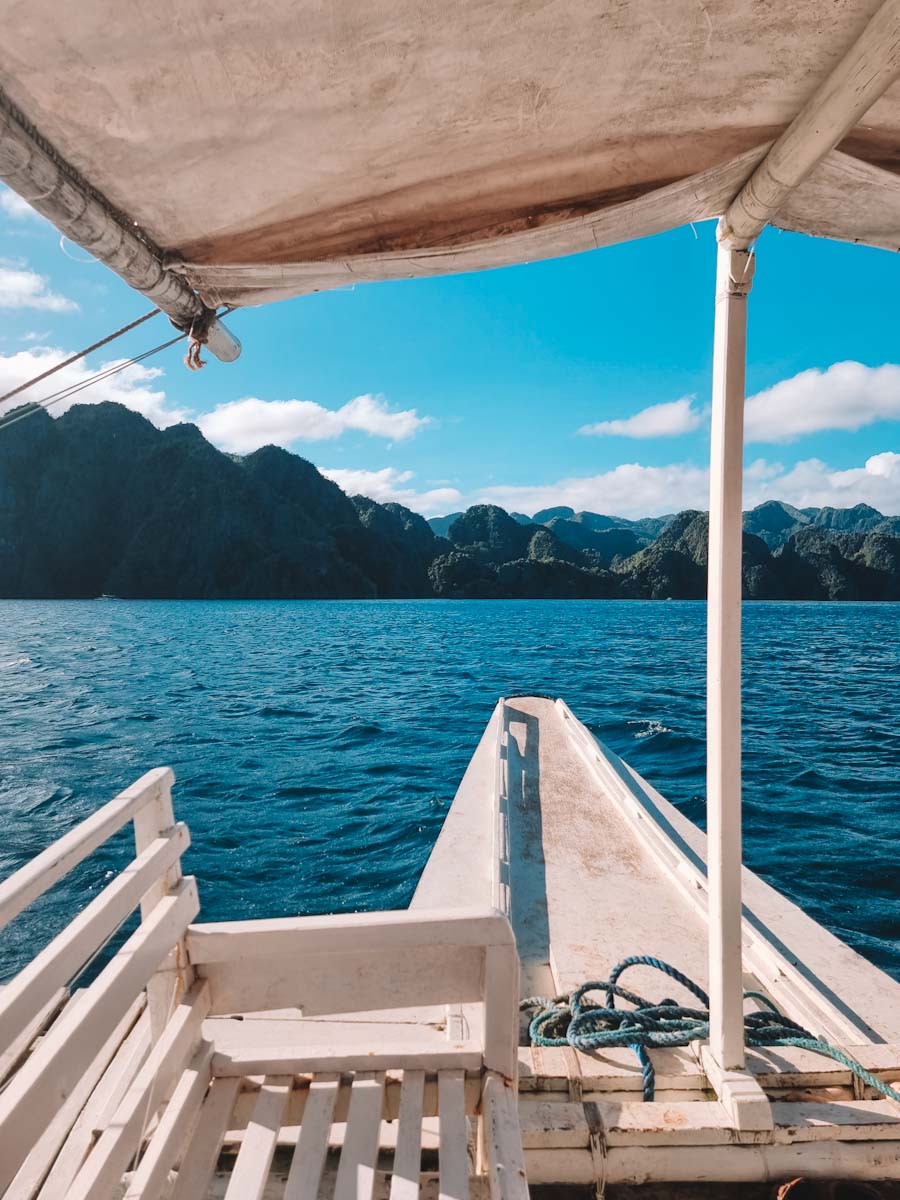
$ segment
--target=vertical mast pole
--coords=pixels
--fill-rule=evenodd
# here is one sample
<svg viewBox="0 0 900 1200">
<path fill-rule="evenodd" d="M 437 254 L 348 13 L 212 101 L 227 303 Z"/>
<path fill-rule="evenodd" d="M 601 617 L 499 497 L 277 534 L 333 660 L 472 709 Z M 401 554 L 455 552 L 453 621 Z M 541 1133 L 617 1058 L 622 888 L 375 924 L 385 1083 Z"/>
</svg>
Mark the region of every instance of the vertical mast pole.
<svg viewBox="0 0 900 1200">
<path fill-rule="evenodd" d="M 710 1046 L 714 1059 L 722 1070 L 742 1069 L 744 1064 L 741 933 L 741 630 L 743 417 L 745 390 L 747 302 L 754 270 L 753 253 L 720 240 L 718 248 L 712 397 L 707 629 L 707 815 L 708 837 Z"/>
</svg>

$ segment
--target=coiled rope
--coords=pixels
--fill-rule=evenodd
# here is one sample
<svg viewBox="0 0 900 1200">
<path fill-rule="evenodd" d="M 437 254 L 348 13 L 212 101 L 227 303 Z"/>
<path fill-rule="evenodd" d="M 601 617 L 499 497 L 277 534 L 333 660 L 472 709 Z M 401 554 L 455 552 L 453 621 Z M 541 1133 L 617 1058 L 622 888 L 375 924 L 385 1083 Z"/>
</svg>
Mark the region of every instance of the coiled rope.
<svg viewBox="0 0 900 1200">
<path fill-rule="evenodd" d="M 532 997 L 521 1001 L 520 1010 L 535 1012 L 528 1027 L 531 1044 L 540 1047 L 566 1047 L 588 1052 L 615 1047 L 631 1047 L 641 1064 L 644 1101 L 652 1101 L 655 1093 L 655 1073 L 647 1048 L 674 1047 L 709 1039 L 709 996 L 682 972 L 656 957 L 639 955 L 628 957 L 617 964 L 607 981 L 588 982 L 569 994 L 554 998 Z M 793 1046 L 825 1055 L 846 1067 L 865 1084 L 887 1098 L 900 1102 L 900 1093 L 865 1069 L 860 1063 L 781 1013 L 766 996 L 749 990 L 743 995 L 765 1007 L 744 1014 L 745 1043 L 750 1047 Z M 637 964 L 654 968 L 682 985 L 697 998 L 702 1007 L 687 1007 L 669 998 L 653 1003 L 619 985 L 618 981 L 624 970 Z M 605 992 L 605 1004 L 588 999 L 589 993 Z M 629 1009 L 616 1008 L 617 998 L 633 1006 Z"/>
</svg>

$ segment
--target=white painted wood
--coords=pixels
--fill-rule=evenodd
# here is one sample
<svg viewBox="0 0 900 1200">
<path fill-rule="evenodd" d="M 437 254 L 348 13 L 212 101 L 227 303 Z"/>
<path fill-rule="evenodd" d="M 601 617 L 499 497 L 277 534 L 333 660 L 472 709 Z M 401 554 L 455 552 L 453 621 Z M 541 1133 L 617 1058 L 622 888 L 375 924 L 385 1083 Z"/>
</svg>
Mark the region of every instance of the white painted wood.
<svg viewBox="0 0 900 1200">
<path fill-rule="evenodd" d="M 755 266 L 751 252 L 718 246 L 712 400 L 707 623 L 707 815 L 708 837 L 710 1042 L 715 1059 L 726 1071 L 744 1067 L 742 998 L 741 795 L 741 635 L 743 419 L 745 380 L 747 301 Z"/>
<path fill-rule="evenodd" d="M 163 875 L 190 843 L 186 825 L 178 825 L 167 836 L 156 838 L 42 951 L 0 992 L 0 1045 L 9 1045 L 27 1026 L 35 1011 L 46 1005 L 58 990 L 71 981 L 92 956 L 129 916 L 151 884 Z"/>
<path fill-rule="evenodd" d="M 696 1146 L 618 1146 L 609 1148 L 603 1158 L 607 1183 L 639 1185 L 651 1183 L 657 1188 L 668 1183 L 764 1183 L 801 1177 L 811 1180 L 882 1180 L 888 1172 L 896 1176 L 896 1155 L 881 1143 L 815 1142 L 786 1145 L 724 1145 L 704 1147 L 700 1152 Z M 593 1186 L 596 1182 L 596 1164 L 588 1148 L 536 1150 L 527 1154 L 529 1181 L 532 1187 L 564 1181 L 575 1186 Z"/>
<path fill-rule="evenodd" d="M 164 787 L 170 787 L 174 777 L 169 768 L 158 768 L 148 772 L 106 805 L 93 814 L 0 884 L 0 929 L 82 861 L 157 797 Z"/>
<path fill-rule="evenodd" d="M 20 1065 L 37 1038 L 54 1019 L 68 999 L 69 994 L 66 988 L 60 988 L 35 1014 L 32 1010 L 32 1016 L 17 1037 L 5 1043 L 0 1042 L 3 1048 L 0 1052 L 0 1085 Z M 1 1000 L 6 989 L 0 992 Z"/>
<path fill-rule="evenodd" d="M 524 1154 L 519 1126 L 516 1090 L 510 1083 L 494 1073 L 488 1073 L 484 1082 L 482 1105 L 483 1145 L 491 1196 L 491 1200 L 529 1200 Z"/>
<path fill-rule="evenodd" d="M 199 908 L 195 880 L 185 878 L 176 894 L 160 902 L 147 922 L 142 924 L 95 980 L 68 1008 L 0 1096 L 0 1189 L 6 1187 L 45 1127 L 47 1115 L 59 1109 L 109 1036 L 109 1031 L 120 1021 L 153 970 L 182 933 Z"/>
<path fill-rule="evenodd" d="M 353 1081 L 346 1133 L 335 1184 L 334 1200 L 372 1200 L 375 1186 L 379 1131 L 383 1108 L 384 1074 L 360 1072 Z"/>
<path fill-rule="evenodd" d="M 183 938 L 147 983 L 147 992 L 152 1034 L 155 1040 L 160 1036 L 167 1019 L 173 996 L 179 987 L 185 991 L 194 981 L 193 972 L 186 964 Z M 136 852 L 140 854 L 155 840 L 174 826 L 175 820 L 171 790 L 171 780 L 165 782 L 151 804 L 144 807 L 134 818 L 134 835 Z M 141 919 L 146 919 L 160 900 L 176 888 L 182 877 L 180 857 L 146 894 L 141 901 Z"/>
<path fill-rule="evenodd" d="M 447 947 L 477 947 L 515 944 L 509 922 L 493 910 L 462 908 L 427 911 L 419 909 L 193 924 L 188 928 L 187 945 L 193 964 L 251 959 L 278 958 L 281 954 L 334 956 L 367 949 L 372 953 L 432 945 Z"/>
<path fill-rule="evenodd" d="M 874 103 L 900 75 L 900 0 L 885 0 L 851 48 L 831 72 L 772 147 L 728 208 L 723 222 L 723 236 L 734 249 L 744 249 L 755 239 L 791 193 L 823 158 L 851 131 Z"/>
<path fill-rule="evenodd" d="M 149 1015 L 144 1010 L 83 1107 L 54 1162 L 39 1194 L 39 1200 L 66 1200 L 71 1186 L 89 1151 L 96 1141 L 97 1131 L 106 1128 L 147 1056 L 151 1046 Z M 146 1000 L 142 994 L 140 1001 Z"/>
<path fill-rule="evenodd" d="M 767 1096 L 754 1076 L 745 1070 L 735 1071 L 724 1070 L 717 1061 L 709 1045 L 701 1045 L 700 1050 L 701 1059 L 710 1082 L 715 1089 L 717 1095 L 734 1128 L 742 1131 L 753 1130 L 771 1130 L 774 1126 L 772 1109 Z"/>
<path fill-rule="evenodd" d="M 249 1125 L 231 1175 L 225 1200 L 262 1200 L 277 1140 L 293 1082 L 291 1076 L 275 1076 L 266 1078 L 260 1089 Z"/>
<path fill-rule="evenodd" d="M 164 1098 L 182 1073 L 200 1041 L 202 1022 L 208 1011 L 209 1000 L 207 986 L 198 982 L 175 1009 L 162 1035 L 154 1044 L 147 1059 L 135 1078 L 109 1124 L 105 1129 L 69 1189 L 67 1200 L 106 1200 L 114 1194 L 125 1171 L 140 1151 L 142 1136 Z"/>
<path fill-rule="evenodd" d="M 503 702 L 498 702 L 462 779 L 434 847 L 420 878 L 411 902 L 411 909 L 444 909 L 454 906 L 463 896 L 469 904 L 493 907 L 493 811 L 491 796 L 496 783 L 495 754 L 501 723 Z"/>
<path fill-rule="evenodd" d="M 742 872 L 745 913 L 743 924 L 743 961 L 760 984 L 789 1016 L 839 1044 L 858 1045 L 866 1039 L 900 1042 L 900 985 L 847 946 L 745 867 Z M 683 908 L 679 928 L 686 929 L 692 913 L 701 919 L 705 931 L 707 919 L 707 838 L 636 771 L 593 737 L 561 700 L 556 701 L 574 746 L 599 779 L 629 827 L 629 840 L 615 848 L 619 855 L 629 857 L 634 839 L 653 857 L 655 875 L 688 901 L 688 909 Z M 683 937 L 677 948 L 678 965 L 687 966 Z M 703 984 L 705 976 L 688 966 L 688 972 Z M 632 908 L 641 901 L 633 891 L 629 898 Z M 608 916 L 604 936 L 609 939 Z M 634 949 L 631 937 L 626 952 Z"/>
<path fill-rule="evenodd" d="M 316 1200 L 329 1145 L 329 1138 L 335 1105 L 340 1087 L 340 1077 L 336 1074 L 314 1076 L 311 1082 L 303 1111 L 299 1137 L 286 1183 L 283 1200 Z"/>
<path fill-rule="evenodd" d="M 195 1200 L 208 1194 L 209 1182 L 215 1168 L 228 1126 L 229 1118 L 236 1101 L 241 1083 L 239 1078 L 214 1079 L 202 1106 L 197 1124 L 180 1165 L 170 1200 Z"/>
<path fill-rule="evenodd" d="M 330 1046 L 303 1048 L 286 1046 L 281 1049 L 271 1047 L 235 1049 L 225 1054 L 216 1052 L 214 1059 L 214 1073 L 218 1076 L 249 1076 L 263 1074 L 402 1069 L 438 1069 L 452 1068 L 479 1072 L 483 1059 L 482 1047 L 468 1043 L 463 1051 L 450 1047 L 438 1052 L 432 1048 L 406 1053 L 400 1050 L 375 1048 L 370 1052 L 345 1052 L 338 1043 Z"/>
<path fill-rule="evenodd" d="M 425 1075 L 423 1071 L 410 1070 L 404 1071 L 401 1093 L 396 1147 L 393 1161 L 390 1194 L 390 1200 L 419 1200 L 421 1161 L 424 1088 Z"/>
<path fill-rule="evenodd" d="M 137 999 L 113 1032 L 65 1102 L 51 1117 L 46 1128 L 22 1165 L 5 1195 L 4 1200 L 32 1200 L 46 1177 L 72 1129 L 113 1059 L 123 1048 L 123 1043 L 143 1010 L 145 1001 L 142 996 Z M 146 1049 L 150 1045 L 145 1032 L 143 1040 Z"/>
<path fill-rule="evenodd" d="M 209 1086 L 212 1047 L 207 1043 L 202 1044 L 193 1061 L 182 1073 L 157 1125 L 146 1151 L 126 1188 L 124 1200 L 157 1200 L 167 1183 L 169 1172 L 174 1166 L 181 1151 L 191 1136 L 199 1118 L 202 1102 Z"/>
<path fill-rule="evenodd" d="M 485 961 L 484 1004 L 484 1062 L 486 1070 L 495 1071 L 511 1080 L 516 1078 L 518 1041 L 519 965 L 514 945 L 492 946 L 486 950 Z"/>
<path fill-rule="evenodd" d="M 465 1108 L 464 1073 L 456 1070 L 445 1070 L 438 1074 L 440 1138 L 439 1163 L 439 1200 L 468 1200 L 469 1184 L 468 1133 Z"/>
<path fill-rule="evenodd" d="M 368 951 L 364 949 L 338 954 L 304 955 L 298 950 L 234 961 L 198 964 L 196 973 L 210 982 L 214 1014 L 265 1011 L 289 1007 L 300 1009 L 305 1017 L 395 1009 L 399 1003 L 406 1009 L 419 1009 L 450 1003 L 481 1000 L 483 992 L 484 948 L 476 947 L 422 945 L 413 950 L 407 947 Z"/>
</svg>

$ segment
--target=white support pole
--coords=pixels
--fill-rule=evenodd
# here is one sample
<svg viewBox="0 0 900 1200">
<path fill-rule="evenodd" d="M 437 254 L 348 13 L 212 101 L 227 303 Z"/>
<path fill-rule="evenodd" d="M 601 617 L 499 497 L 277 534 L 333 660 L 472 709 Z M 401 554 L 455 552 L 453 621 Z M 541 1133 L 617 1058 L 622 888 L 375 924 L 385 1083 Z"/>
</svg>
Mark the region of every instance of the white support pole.
<svg viewBox="0 0 900 1200">
<path fill-rule="evenodd" d="M 744 1067 L 741 934 L 741 630 L 743 413 L 745 390 L 747 299 L 755 266 L 751 251 L 733 248 L 720 241 L 718 250 L 712 397 L 707 632 L 707 827 L 708 837 L 710 1044 L 713 1057 L 723 1070 L 736 1070 Z"/>
</svg>

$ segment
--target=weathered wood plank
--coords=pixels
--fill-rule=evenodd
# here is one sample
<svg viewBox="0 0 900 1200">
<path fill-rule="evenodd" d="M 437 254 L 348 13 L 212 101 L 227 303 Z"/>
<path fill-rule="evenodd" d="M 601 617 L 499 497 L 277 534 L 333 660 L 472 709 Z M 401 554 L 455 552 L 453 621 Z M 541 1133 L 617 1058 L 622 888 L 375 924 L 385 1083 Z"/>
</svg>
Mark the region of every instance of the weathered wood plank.
<svg viewBox="0 0 900 1200">
<path fill-rule="evenodd" d="M 68 991 L 64 988 L 60 988 L 40 1010 L 33 1014 L 18 1036 L 6 1044 L 0 1052 L 0 1085 L 4 1082 L 17 1068 L 26 1057 L 36 1039 L 54 1019 L 68 999 Z"/>
<path fill-rule="evenodd" d="M 202 1106 L 196 1127 L 179 1169 L 170 1200 L 194 1200 L 206 1196 L 228 1126 L 229 1118 L 237 1098 L 241 1082 L 238 1078 L 225 1079 L 214 1079 Z"/>
<path fill-rule="evenodd" d="M 292 1078 L 288 1076 L 267 1077 L 260 1089 L 251 1119 L 229 1181 L 225 1200 L 261 1200 L 266 1184 L 280 1129 L 292 1086 Z"/>
<path fill-rule="evenodd" d="M 393 1162 L 390 1196 L 390 1200 L 418 1200 L 420 1181 L 422 1128 L 425 1072 L 420 1070 L 404 1071 L 401 1093 L 396 1147 Z"/>
<path fill-rule="evenodd" d="M 187 932 L 187 943 L 192 963 L 203 963 L 279 957 L 284 954 L 333 956 L 363 950 L 376 952 L 430 945 L 472 947 L 515 944 L 509 923 L 499 914 L 481 909 L 460 908 L 443 910 L 409 910 L 266 919 L 216 923 L 192 924 Z"/>
<path fill-rule="evenodd" d="M 155 839 L 47 946 L 0 992 L 0 1045 L 9 1045 L 27 1026 L 35 1011 L 51 1001 L 54 993 L 72 980 L 96 951 L 127 918 L 154 882 L 163 878 L 168 868 L 177 861 L 189 844 L 188 828 L 182 824 L 172 829 L 168 835 Z"/>
<path fill-rule="evenodd" d="M 512 1085 L 490 1072 L 485 1078 L 482 1103 L 483 1141 L 490 1191 L 492 1200 L 529 1200 L 524 1154 L 520 1134 L 516 1093 Z"/>
<path fill-rule="evenodd" d="M 46 1128 L 30 1152 L 7 1191 L 4 1200 L 31 1200 L 47 1176 L 59 1153 L 111 1062 L 124 1050 L 123 1044 L 144 1008 L 144 996 L 137 999 L 113 1032 L 64 1104 L 50 1119 Z M 128 1060 L 133 1063 L 132 1075 L 139 1065 L 139 1059 L 134 1055 Z M 150 1045 L 145 1029 L 143 1036 L 144 1054 Z M 86 1144 L 72 1172 L 72 1178 L 87 1148 Z M 124 1071 L 127 1078 L 129 1068 Z"/>
<path fill-rule="evenodd" d="M 384 1074 L 380 1073 L 360 1073 L 355 1076 L 352 1088 L 346 1135 L 340 1159 L 333 1200 L 371 1200 L 374 1193 L 380 1124 L 383 1107 Z"/>
<path fill-rule="evenodd" d="M 157 797 L 162 788 L 171 786 L 175 776 L 169 768 L 158 768 L 148 772 L 128 788 L 61 838 L 0 884 L 0 929 L 77 865 Z"/>
<path fill-rule="evenodd" d="M 192 1062 L 181 1075 L 160 1119 L 159 1123 L 143 1156 L 126 1189 L 124 1200 L 158 1200 L 180 1152 L 192 1134 L 199 1118 L 201 1106 L 210 1082 L 211 1045 L 203 1044 Z"/>
<path fill-rule="evenodd" d="M 107 1126 L 148 1054 L 151 1046 L 149 1015 L 144 1011 L 128 1035 L 78 1116 L 56 1158 L 39 1194 L 39 1200 L 66 1200 L 72 1183 L 96 1139 L 97 1132 Z"/>
<path fill-rule="evenodd" d="M 286 1044 L 283 1048 L 267 1046 L 258 1050 L 251 1045 L 244 1049 L 234 1049 L 226 1054 L 215 1053 L 213 1071 L 216 1076 L 247 1076 L 279 1073 L 340 1072 L 359 1070 L 415 1069 L 434 1070 L 455 1068 L 472 1071 L 480 1070 L 482 1060 L 481 1049 L 468 1045 L 462 1050 L 449 1045 L 444 1051 L 435 1051 L 431 1046 L 405 1053 L 390 1047 L 376 1047 L 369 1053 L 357 1051 L 343 1052 L 339 1044 L 331 1046 L 294 1047 Z"/>
<path fill-rule="evenodd" d="M 316 1077 L 311 1081 L 303 1110 L 299 1137 L 285 1186 L 284 1200 L 315 1200 L 328 1150 L 329 1137 L 336 1101 L 340 1087 L 340 1077 L 336 1073 Z"/>
<path fill-rule="evenodd" d="M 6 1188 L 45 1127 L 47 1113 L 59 1110 L 109 1036 L 109 1031 L 120 1021 L 152 972 L 199 909 L 195 880 L 186 878 L 176 894 L 159 903 L 150 918 L 139 927 L 94 982 L 67 1009 L 0 1096 L 0 1190 Z"/>
<path fill-rule="evenodd" d="M 76 1177 L 66 1200 L 105 1200 L 113 1195 L 129 1163 L 138 1153 L 145 1128 L 181 1073 L 200 1040 L 202 1022 L 208 1010 L 208 988 L 199 982 L 184 998 L 174 1011 L 161 1037 L 157 1040 L 114 1115 Z"/>
<path fill-rule="evenodd" d="M 465 1108 L 464 1079 L 463 1072 L 455 1070 L 440 1071 L 438 1077 L 440 1137 L 439 1164 L 439 1200 L 469 1200 L 469 1186 L 468 1135 Z"/>
</svg>

